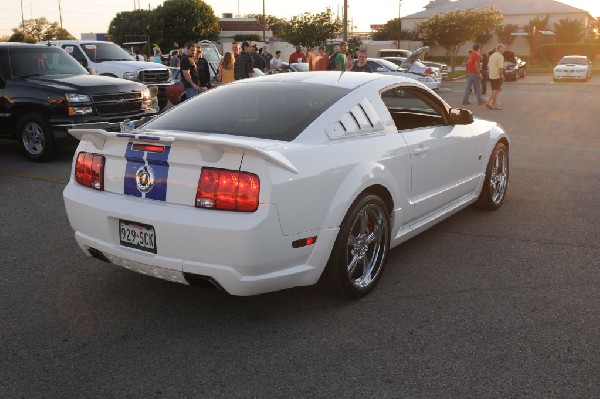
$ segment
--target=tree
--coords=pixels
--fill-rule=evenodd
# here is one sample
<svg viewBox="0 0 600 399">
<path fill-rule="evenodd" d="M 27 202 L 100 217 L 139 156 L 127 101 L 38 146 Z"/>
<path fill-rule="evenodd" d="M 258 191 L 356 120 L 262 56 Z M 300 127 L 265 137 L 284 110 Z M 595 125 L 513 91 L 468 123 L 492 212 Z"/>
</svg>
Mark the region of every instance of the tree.
<svg viewBox="0 0 600 399">
<path fill-rule="evenodd" d="M 153 22 L 153 11 L 139 9 L 141 10 L 130 11 L 117 13 L 115 17 L 111 21 L 109 25 L 108 32 L 111 36 L 113 41 L 121 44 L 128 41 L 127 36 L 135 36 L 133 35 L 144 36 L 159 37 L 159 33 L 155 29 L 155 25 Z"/>
<path fill-rule="evenodd" d="M 287 22 L 285 19 L 281 18 L 271 15 L 266 15 L 263 21 L 263 14 L 248 14 L 244 17 L 248 18 L 252 18 L 256 19 L 260 23 L 265 26 L 265 30 L 269 30 L 273 32 L 273 35 L 278 36 Z"/>
<path fill-rule="evenodd" d="M 12 28 L 13 34 L 7 39 L 12 42 L 21 42 L 25 41 L 29 43 L 35 43 L 40 41 L 68 39 L 75 39 L 66 29 L 61 28 L 57 22 L 51 23 L 44 17 L 33 19 L 25 20 L 25 28 L 22 22 L 18 28 Z"/>
<path fill-rule="evenodd" d="M 516 37 L 512 34 L 518 31 L 518 26 L 514 24 L 508 24 L 504 25 L 500 25 L 495 28 L 495 32 L 500 42 L 504 44 L 508 47 L 514 42 L 515 38 Z"/>
<path fill-rule="evenodd" d="M 445 48 L 451 59 L 451 70 L 455 71 L 455 62 L 456 56 L 460 48 L 465 42 L 470 40 L 474 41 L 479 36 L 485 33 L 492 27 L 498 26 L 503 21 L 503 16 L 501 12 L 492 6 L 484 9 L 468 9 L 464 11 L 458 10 L 435 14 L 419 25 L 417 29 L 420 37 L 429 45 L 440 45 Z"/>
<path fill-rule="evenodd" d="M 578 20 L 571 20 L 568 18 L 564 19 L 559 19 L 559 23 L 554 23 L 555 32 L 556 36 L 556 41 L 559 43 L 574 43 L 578 42 L 582 39 L 584 31 L 583 23 Z"/>
<path fill-rule="evenodd" d="M 493 34 L 491 30 L 487 30 L 487 31 L 481 34 L 476 36 L 475 41 L 477 43 L 481 45 L 483 47 L 481 48 L 485 47 L 485 43 L 486 45 L 492 37 L 494 35 Z"/>
<path fill-rule="evenodd" d="M 400 40 L 413 40 L 416 32 L 412 31 L 402 30 L 401 22 L 401 18 L 395 18 L 390 20 L 380 29 L 373 34 L 372 37 L 373 40 L 392 40 L 396 42 L 397 48 L 400 48 Z"/>
<path fill-rule="evenodd" d="M 196 42 L 200 40 L 210 40 L 215 41 L 218 39 L 220 31 L 219 20 L 210 6 L 201 0 L 166 0 L 162 5 L 157 7 L 156 11 L 157 21 L 160 21 L 161 40 L 160 41 L 161 46 L 169 46 L 176 42 L 181 45 L 191 42 Z"/>
<path fill-rule="evenodd" d="M 528 23 L 525 27 L 525 31 L 529 34 L 526 37 L 530 47 L 530 53 L 533 59 L 536 55 L 536 36 L 540 31 L 547 30 L 548 20 L 549 22 L 550 15 L 545 15 L 544 17 L 538 16 L 528 22 Z"/>
<path fill-rule="evenodd" d="M 328 39 L 333 37 L 342 29 L 342 22 L 338 19 L 334 19 L 331 10 L 327 9 L 326 11 L 315 15 L 306 12 L 298 16 L 294 16 L 285 26 L 281 33 L 281 37 L 288 42 L 296 46 L 301 45 L 307 46 L 310 50 L 323 43 Z"/>
</svg>

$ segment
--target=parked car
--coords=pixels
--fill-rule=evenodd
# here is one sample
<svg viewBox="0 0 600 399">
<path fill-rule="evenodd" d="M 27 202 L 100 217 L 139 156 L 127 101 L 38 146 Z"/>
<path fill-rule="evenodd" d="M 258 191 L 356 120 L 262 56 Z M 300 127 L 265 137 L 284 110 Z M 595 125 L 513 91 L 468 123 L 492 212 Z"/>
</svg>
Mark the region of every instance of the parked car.
<svg viewBox="0 0 600 399">
<path fill-rule="evenodd" d="M 159 90 L 158 95 L 159 104 L 160 108 L 164 108 L 168 102 L 165 93 L 165 88 L 174 84 L 170 71 L 168 67 L 160 63 L 141 61 L 135 61 L 131 55 L 115 43 L 104 41 L 61 40 L 59 41 L 40 42 L 50 44 L 62 48 L 85 67 L 95 71 L 99 75 L 120 78 L 143 83 L 147 85 L 152 85 L 157 86 Z"/>
<path fill-rule="evenodd" d="M 143 84 L 127 80 L 91 75 L 76 61 L 63 50 L 54 46 L 13 43 L 0 43 L 0 137 L 17 139 L 26 157 L 33 161 L 47 161 L 54 157 L 58 150 L 56 137 L 65 136 L 68 128 L 101 128 L 111 130 L 119 130 L 122 122 L 127 121 L 134 123 L 155 114 L 151 107 L 150 91 Z"/>
<path fill-rule="evenodd" d="M 392 62 L 381 58 L 367 58 L 367 64 L 371 68 L 372 72 L 381 74 L 406 77 L 414 79 L 422 83 L 433 90 L 438 90 L 441 85 L 441 80 L 436 79 L 423 73 L 415 72 L 409 72 L 405 69 L 400 67 Z"/>
<path fill-rule="evenodd" d="M 511 51 L 506 50 L 503 55 L 504 57 L 504 74 L 505 80 L 510 81 L 510 80 L 515 81 L 521 78 L 526 78 L 526 62 L 518 57 Z"/>
<path fill-rule="evenodd" d="M 592 62 L 585 56 L 571 55 L 569 56 L 564 56 L 558 63 L 553 72 L 553 81 L 566 80 L 579 80 L 586 81 L 592 77 Z"/>
<path fill-rule="evenodd" d="M 210 283 L 234 295 L 248 295 L 312 284 L 321 279 L 335 292 L 352 298 L 367 295 L 381 278 L 390 249 L 473 203 L 490 211 L 500 207 L 505 198 L 509 174 L 509 140 L 503 129 L 494 122 L 474 118 L 469 110 L 451 108 L 444 100 L 412 79 L 373 73 L 339 73 L 323 72 L 285 73 L 238 81 L 200 95 L 161 115 L 133 132 L 116 134 L 100 130 L 91 131 L 72 129 L 70 133 L 81 140 L 73 161 L 73 171 L 63 194 L 66 211 L 78 243 L 85 254 L 143 274 L 185 284 Z"/>
</svg>

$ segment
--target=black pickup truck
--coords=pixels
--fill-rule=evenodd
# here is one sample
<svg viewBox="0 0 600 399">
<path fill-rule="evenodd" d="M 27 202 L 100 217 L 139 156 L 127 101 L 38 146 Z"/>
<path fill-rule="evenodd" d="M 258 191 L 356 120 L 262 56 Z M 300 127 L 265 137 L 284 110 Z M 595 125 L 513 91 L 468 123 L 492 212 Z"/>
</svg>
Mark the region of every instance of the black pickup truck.
<svg viewBox="0 0 600 399">
<path fill-rule="evenodd" d="M 25 156 L 31 160 L 40 162 L 52 159 L 58 151 L 57 137 L 66 135 L 67 130 L 71 128 L 100 128 L 108 130 L 119 130 L 121 123 L 128 120 L 132 122 L 142 120 L 157 113 L 151 107 L 152 102 L 147 87 L 143 84 L 115 78 L 90 75 L 88 71 L 62 49 L 52 46 L 15 43 L 0 43 L 0 138 L 13 138 L 18 140 Z"/>
</svg>

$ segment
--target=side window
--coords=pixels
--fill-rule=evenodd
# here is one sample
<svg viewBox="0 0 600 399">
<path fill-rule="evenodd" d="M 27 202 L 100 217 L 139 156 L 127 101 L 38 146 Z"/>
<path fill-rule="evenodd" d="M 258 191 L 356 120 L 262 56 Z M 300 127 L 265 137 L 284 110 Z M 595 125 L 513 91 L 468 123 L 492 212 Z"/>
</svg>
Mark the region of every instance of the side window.
<svg viewBox="0 0 600 399">
<path fill-rule="evenodd" d="M 380 72 L 385 71 L 386 71 L 385 68 L 383 68 L 377 63 L 373 61 L 367 61 L 367 65 L 370 67 L 373 72 L 380 71 Z"/>
<path fill-rule="evenodd" d="M 428 93 L 414 87 L 396 87 L 382 92 L 381 95 L 382 100 L 390 113 L 398 130 L 416 129 L 420 128 L 443 125 L 447 125 L 447 120 L 446 113 L 443 106 L 434 98 Z"/>
<path fill-rule="evenodd" d="M 79 62 L 82 66 L 86 67 L 88 66 L 87 61 L 84 55 L 77 45 L 63 45 L 62 48 L 69 54 Z"/>
</svg>

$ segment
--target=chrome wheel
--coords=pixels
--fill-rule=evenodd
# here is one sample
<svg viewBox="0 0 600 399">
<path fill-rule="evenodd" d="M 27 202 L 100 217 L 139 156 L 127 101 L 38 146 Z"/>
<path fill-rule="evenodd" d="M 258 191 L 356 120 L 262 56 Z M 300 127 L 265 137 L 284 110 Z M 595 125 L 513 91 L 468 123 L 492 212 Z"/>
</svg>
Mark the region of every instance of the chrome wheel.
<svg viewBox="0 0 600 399">
<path fill-rule="evenodd" d="M 376 285 L 383 272 L 389 249 L 390 231 L 390 215 L 385 204 L 380 197 L 372 194 L 365 194 L 357 199 L 349 209 L 342 223 L 328 263 L 322 277 L 329 288 L 338 294 L 346 297 L 359 298 L 368 294 Z"/>
<path fill-rule="evenodd" d="M 503 146 L 496 151 L 491 172 L 490 181 L 489 180 L 491 195 L 491 199 L 494 203 L 499 205 L 502 201 L 505 195 L 508 179 L 508 155 Z"/>
<path fill-rule="evenodd" d="M 349 233 L 347 244 L 347 273 L 352 284 L 357 288 L 362 289 L 370 286 L 378 276 L 381 270 L 385 260 L 389 231 L 386 212 L 381 207 L 376 204 L 367 204 L 356 216 Z"/>
<path fill-rule="evenodd" d="M 483 209 L 492 210 L 498 209 L 502 204 L 506 195 L 509 176 L 509 150 L 505 143 L 500 142 L 496 144 L 487 165 L 485 178 L 480 195 L 476 203 L 477 206 Z"/>
<path fill-rule="evenodd" d="M 26 151 L 30 154 L 35 156 L 41 154 L 44 149 L 45 145 L 45 137 L 43 129 L 41 126 L 34 122 L 29 122 L 24 125 L 21 136 L 22 136 L 23 145 Z"/>
</svg>

